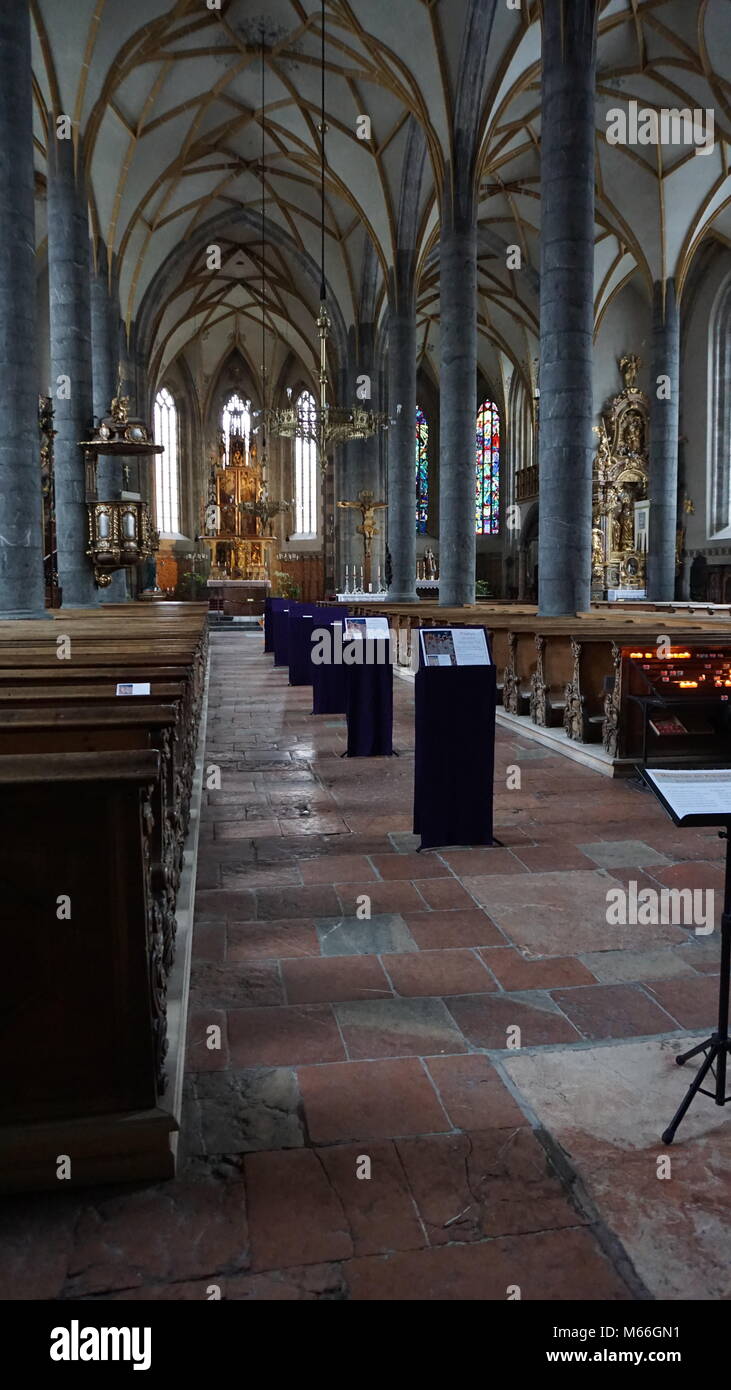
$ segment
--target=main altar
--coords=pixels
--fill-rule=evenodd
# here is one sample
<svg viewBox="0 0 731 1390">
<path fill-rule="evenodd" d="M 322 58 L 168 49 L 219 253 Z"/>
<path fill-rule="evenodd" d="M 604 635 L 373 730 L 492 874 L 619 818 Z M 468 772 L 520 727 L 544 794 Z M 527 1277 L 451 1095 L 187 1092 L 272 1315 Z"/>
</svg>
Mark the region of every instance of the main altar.
<svg viewBox="0 0 731 1390">
<path fill-rule="evenodd" d="M 222 431 L 218 443 L 218 453 L 211 465 L 208 496 L 203 515 L 203 539 L 211 554 L 211 579 L 255 581 L 260 584 L 271 581 L 273 551 L 278 543 L 276 536 L 266 534 L 267 522 L 271 532 L 271 518 L 266 496 L 266 482 L 255 444 L 251 444 L 243 435 L 231 434 L 227 441 Z"/>
<path fill-rule="evenodd" d="M 634 353 L 620 358 L 619 365 L 625 388 L 607 404 L 602 413 L 600 425 L 595 429 L 599 439 L 593 466 L 592 542 L 592 598 L 644 597 L 649 516 L 648 486 L 649 482 L 649 404 L 647 396 L 636 384 L 641 361 Z"/>
</svg>

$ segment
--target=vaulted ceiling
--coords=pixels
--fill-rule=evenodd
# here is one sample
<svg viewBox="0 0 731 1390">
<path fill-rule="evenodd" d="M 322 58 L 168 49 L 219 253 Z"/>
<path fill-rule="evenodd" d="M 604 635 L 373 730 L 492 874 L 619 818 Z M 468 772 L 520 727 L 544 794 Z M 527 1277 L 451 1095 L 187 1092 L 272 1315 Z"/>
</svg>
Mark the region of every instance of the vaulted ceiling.
<svg viewBox="0 0 731 1390">
<path fill-rule="evenodd" d="M 238 341 L 255 376 L 261 363 L 262 172 L 265 184 L 267 361 L 275 374 L 289 356 L 313 369 L 320 252 L 320 0 L 219 0 L 120 0 L 33 0 L 37 167 L 42 188 L 49 131 L 58 113 L 69 114 L 86 160 L 92 234 L 113 249 L 123 318 L 137 325 L 157 375 L 180 354 L 204 343 L 207 376 Z M 381 323 L 387 310 L 387 276 L 394 263 L 405 187 L 418 272 L 419 347 L 426 361 L 438 363 L 439 278 L 437 253 L 441 202 L 456 164 L 453 130 L 474 134 L 474 190 L 479 210 L 480 361 L 499 390 L 516 368 L 528 377 L 537 348 L 540 205 L 540 29 L 538 0 L 511 9 L 501 0 L 326 0 L 326 265 L 339 349 L 359 315 Z M 682 289 L 695 250 L 709 233 L 731 243 L 731 181 L 727 162 L 731 132 L 731 32 L 729 0 L 605 0 L 600 7 L 597 89 L 596 319 L 631 276 L 649 293 L 653 280 L 675 274 Z M 634 98 L 643 106 L 714 108 L 717 140 L 705 158 L 679 146 L 617 147 L 606 142 L 607 111 Z M 520 247 L 521 269 L 507 269 L 507 246 Z M 221 269 L 209 269 L 207 247 L 221 245 Z M 371 118 L 371 140 L 357 138 L 360 115 Z M 39 245 L 46 236 L 41 207 Z"/>
</svg>

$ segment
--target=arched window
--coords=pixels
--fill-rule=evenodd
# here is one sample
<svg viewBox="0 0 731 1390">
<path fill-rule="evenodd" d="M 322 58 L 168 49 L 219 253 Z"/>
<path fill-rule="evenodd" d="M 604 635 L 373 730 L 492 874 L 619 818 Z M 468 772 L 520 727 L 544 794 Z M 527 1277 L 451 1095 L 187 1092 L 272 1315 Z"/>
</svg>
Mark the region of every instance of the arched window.
<svg viewBox="0 0 731 1390">
<path fill-rule="evenodd" d="M 155 456 L 156 475 L 156 522 L 158 530 L 164 534 L 180 534 L 179 497 L 179 452 L 177 411 L 173 397 L 167 388 L 162 388 L 157 395 L 154 407 L 154 431 L 155 441 L 163 446 L 164 453 Z"/>
<path fill-rule="evenodd" d="M 711 373 L 710 388 L 712 408 L 710 415 L 711 430 L 707 457 L 710 463 L 711 535 L 727 537 L 731 526 L 731 282 L 729 279 L 717 303 L 712 328 L 712 351 L 708 360 Z"/>
<path fill-rule="evenodd" d="M 428 455 L 429 424 L 421 408 L 417 406 L 416 415 L 415 448 L 416 515 L 416 528 L 417 534 L 425 534 L 427 530 L 429 498 Z"/>
<path fill-rule="evenodd" d="M 313 436 L 316 424 L 316 410 L 315 401 L 311 393 L 305 390 L 300 395 L 297 401 L 298 422 L 301 431 L 308 431 L 304 435 L 300 433 L 295 437 L 294 453 L 295 475 L 295 533 L 301 537 L 315 537 L 317 533 L 316 512 L 317 495 L 316 444 Z"/>
<path fill-rule="evenodd" d="M 231 465 L 231 439 L 243 440 L 245 461 L 248 466 L 251 428 L 251 402 L 242 400 L 235 392 L 228 400 L 222 412 L 222 428 L 224 437 L 225 459 L 226 467 Z"/>
<path fill-rule="evenodd" d="M 496 535 L 499 531 L 500 439 L 500 422 L 497 408 L 492 401 L 486 399 L 478 411 L 476 435 L 476 534 L 481 535 Z"/>
</svg>

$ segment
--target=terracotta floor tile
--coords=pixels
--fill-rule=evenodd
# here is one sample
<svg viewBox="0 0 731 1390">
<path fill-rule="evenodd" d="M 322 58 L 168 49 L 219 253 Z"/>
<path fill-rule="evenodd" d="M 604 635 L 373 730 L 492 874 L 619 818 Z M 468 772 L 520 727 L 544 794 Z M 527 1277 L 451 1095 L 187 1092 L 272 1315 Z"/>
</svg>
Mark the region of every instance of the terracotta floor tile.
<svg viewBox="0 0 731 1390">
<path fill-rule="evenodd" d="M 428 1058 L 426 1065 L 449 1117 L 455 1127 L 463 1130 L 490 1129 L 514 1129 L 527 1123 L 525 1117 L 489 1059 L 479 1053 L 457 1056 Z"/>
<path fill-rule="evenodd" d="M 470 909 L 442 912 L 428 912 L 406 913 L 405 920 L 411 934 L 421 950 L 499 945 L 505 945 L 505 939 L 485 912 L 474 906 Z"/>
<path fill-rule="evenodd" d="M 230 960 L 224 963 L 194 962 L 191 972 L 190 989 L 191 1005 L 198 1009 L 219 1006 L 224 1009 L 254 1006 L 281 1005 L 284 1001 L 282 987 L 275 961 L 249 960 L 243 964 Z"/>
<path fill-rule="evenodd" d="M 313 920 L 291 920 L 282 921 L 252 922 L 231 922 L 227 929 L 227 960 L 234 962 L 250 960 L 272 960 L 287 957 L 320 955 L 320 946 Z"/>
<path fill-rule="evenodd" d="M 483 992 L 494 987 L 492 979 L 476 953 L 468 950 L 450 950 L 446 949 L 407 954 L 387 955 L 382 956 L 383 965 L 394 987 L 396 994 L 403 996 L 438 996 L 452 994 L 469 994 Z"/>
<path fill-rule="evenodd" d="M 444 859 L 457 876 L 518 873 L 525 872 L 525 868 L 516 857 L 517 849 L 514 854 L 509 847 L 495 847 L 458 850 L 446 849 L 441 853 Z M 497 837 L 502 839 L 502 834 Z M 522 841 L 527 845 L 527 840 Z"/>
<path fill-rule="evenodd" d="M 344 916 L 355 916 L 359 905 L 358 899 L 366 895 L 370 900 L 372 914 L 406 914 L 420 911 L 424 906 L 423 899 L 413 884 L 407 881 L 374 882 L 339 884 L 336 887 L 341 911 Z M 322 916 L 331 915 L 322 912 Z"/>
<path fill-rule="evenodd" d="M 459 909 L 468 909 L 474 906 L 474 900 L 461 884 L 454 878 L 447 879 L 421 879 L 415 880 L 414 885 L 429 908 L 433 910 L 448 911 Z"/>
<path fill-rule="evenodd" d="M 392 992 L 382 967 L 376 956 L 370 955 L 349 956 L 288 960 L 282 960 L 281 967 L 287 1001 L 290 1005 L 323 1003 L 391 996 Z"/>
<path fill-rule="evenodd" d="M 449 875 L 449 870 L 438 855 L 432 852 L 410 853 L 374 856 L 373 862 L 381 877 L 386 880 L 415 879 L 427 879 L 445 877 Z"/>
<path fill-rule="evenodd" d="M 317 1150 L 317 1155 L 342 1205 L 356 1256 L 399 1250 L 420 1249 L 426 1244 L 426 1237 L 414 1207 L 413 1197 L 396 1145 L 392 1142 L 372 1142 L 333 1146 Z M 370 1161 L 370 1177 L 358 1176 L 365 1171 L 363 1159 Z"/>
<path fill-rule="evenodd" d="M 515 991 L 538 989 L 554 989 L 560 987 L 595 983 L 595 978 L 590 969 L 575 957 L 553 957 L 537 959 L 527 959 L 512 948 L 489 948 L 479 951 L 483 960 L 504 990 Z"/>
<path fill-rule="evenodd" d="M 691 1029 L 706 1029 L 709 1035 L 716 1030 L 718 1015 L 719 977 L 708 975 L 674 980 L 666 979 L 651 981 L 647 986 L 648 991 L 677 1023 L 681 1027 Z"/>
<path fill-rule="evenodd" d="M 581 1225 L 585 1220 L 570 1202 L 558 1176 L 530 1127 L 525 1124 L 513 1130 L 493 1129 L 455 1135 L 438 1135 L 398 1140 L 397 1148 L 431 1245 L 476 1241 L 486 1237 Z"/>
<path fill-rule="evenodd" d="M 353 1254 L 353 1244 L 341 1203 L 315 1153 L 310 1150 L 291 1150 L 275 1153 L 250 1154 L 245 1159 L 248 1213 L 253 1270 L 276 1270 L 287 1266 L 343 1259 Z"/>
<path fill-rule="evenodd" d="M 191 1008 L 188 1019 L 186 1047 L 186 1074 L 200 1072 L 221 1071 L 230 1065 L 230 1060 L 227 1036 L 227 1022 L 225 1010 L 216 1008 Z M 217 1034 L 214 1029 L 220 1030 Z"/>
<path fill-rule="evenodd" d="M 415 1057 L 371 1062 L 351 1062 L 338 1065 L 299 1067 L 298 1076 L 310 1138 L 315 1143 L 331 1143 L 343 1140 L 363 1141 L 417 1134 L 448 1131 L 451 1126 L 425 1070 Z"/>
<path fill-rule="evenodd" d="M 514 1048 L 516 1036 L 513 1031 L 516 1027 L 520 1029 L 519 1045 L 521 1049 L 551 1044 L 578 1042 L 582 1036 L 547 995 L 536 992 L 531 995 L 482 995 L 455 997 L 445 1001 L 455 1020 L 469 1042 L 476 1047 L 496 1050 Z"/>
<path fill-rule="evenodd" d="M 302 880 L 307 884 L 337 884 L 360 883 L 376 880 L 376 874 L 368 859 L 362 855 L 345 855 L 329 856 L 301 863 Z"/>
<path fill-rule="evenodd" d="M 419 1251 L 352 1259 L 343 1266 L 350 1297 L 356 1301 L 494 1301 L 504 1304 L 508 1287 L 519 1287 L 522 1300 L 535 1301 L 591 1300 L 601 1302 L 631 1299 L 630 1293 L 602 1250 L 590 1227 L 513 1236 L 471 1244 L 453 1244 Z"/>
<path fill-rule="evenodd" d="M 246 916 L 263 920 L 278 920 L 290 918 L 310 918 L 337 915 L 341 910 L 340 903 L 334 888 L 329 885 L 320 884 L 301 887 L 285 887 L 281 889 L 262 889 L 256 891 L 256 911 L 247 914 L 243 913 L 229 914 L 242 919 Z"/>
<path fill-rule="evenodd" d="M 337 1025 L 330 1009 L 326 1007 L 301 1007 L 255 1008 L 236 1010 L 228 1012 L 228 1035 L 232 1065 L 237 1068 L 257 1066 L 292 1066 L 304 1063 L 336 1061 L 345 1056 Z"/>
<path fill-rule="evenodd" d="M 669 1032 L 675 1028 L 675 1021 L 637 985 L 598 985 L 576 989 L 552 991 L 552 997 L 581 1032 L 589 1039 L 622 1038 Z"/>
</svg>

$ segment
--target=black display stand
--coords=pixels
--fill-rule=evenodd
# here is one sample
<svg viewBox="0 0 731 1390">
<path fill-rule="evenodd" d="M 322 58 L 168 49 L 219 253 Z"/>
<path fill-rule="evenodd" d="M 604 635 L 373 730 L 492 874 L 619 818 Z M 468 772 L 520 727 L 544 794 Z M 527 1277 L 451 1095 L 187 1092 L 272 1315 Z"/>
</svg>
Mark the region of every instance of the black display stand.
<svg viewBox="0 0 731 1390">
<path fill-rule="evenodd" d="M 293 686 L 307 686 L 312 684 L 311 641 L 315 620 L 312 606 L 300 603 L 294 605 L 290 604 L 289 625 L 289 683 Z"/>
<path fill-rule="evenodd" d="M 345 756 L 354 757 L 393 756 L 393 669 L 389 659 L 389 641 L 356 638 L 351 640 L 362 643 L 364 657 L 372 658 L 360 664 L 343 665 L 345 686 L 347 729 L 347 748 Z M 386 657 L 386 661 L 378 663 L 375 659 L 377 653 Z"/>
<path fill-rule="evenodd" d="M 272 616 L 274 667 L 289 666 L 289 620 L 290 600 L 281 600 L 282 607 L 273 607 Z"/>
<path fill-rule="evenodd" d="M 421 667 L 415 675 L 415 736 L 414 833 L 421 836 L 421 849 L 453 845 L 493 845 L 493 789 L 496 694 L 496 667 L 491 666 Z"/>
<path fill-rule="evenodd" d="M 683 827 L 722 825 L 718 835 L 726 840 L 726 852 L 723 908 L 721 919 L 721 951 L 717 1027 L 710 1037 L 687 1052 L 676 1056 L 676 1065 L 683 1065 L 694 1057 L 704 1054 L 704 1060 L 670 1124 L 662 1134 L 662 1140 L 667 1146 L 673 1142 L 677 1129 L 696 1095 L 700 1093 L 714 1100 L 719 1107 L 731 1101 L 731 1095 L 726 1094 L 727 1057 L 731 1049 L 728 1030 L 729 1016 L 729 994 L 731 982 L 731 803 L 727 814 L 719 812 L 678 815 L 652 778 L 652 773 L 640 768 L 641 775 L 676 824 Z M 715 1081 L 715 1090 L 704 1090 L 703 1083 L 709 1071 Z"/>
<path fill-rule="evenodd" d="M 331 662 L 326 664 L 312 664 L 311 670 L 313 689 L 313 715 L 346 714 L 346 686 L 345 669 L 342 663 Z M 348 609 L 334 608 L 317 608 L 315 612 L 313 631 L 329 629 L 331 636 L 331 653 L 342 649 L 342 633 Z M 340 640 L 336 643 L 334 630 L 335 624 L 340 624 Z"/>
<path fill-rule="evenodd" d="M 274 649 L 273 622 L 273 613 L 275 604 L 284 605 L 284 600 L 267 597 L 264 602 L 264 653 L 273 653 Z"/>
</svg>

